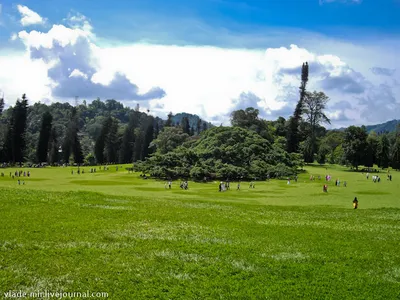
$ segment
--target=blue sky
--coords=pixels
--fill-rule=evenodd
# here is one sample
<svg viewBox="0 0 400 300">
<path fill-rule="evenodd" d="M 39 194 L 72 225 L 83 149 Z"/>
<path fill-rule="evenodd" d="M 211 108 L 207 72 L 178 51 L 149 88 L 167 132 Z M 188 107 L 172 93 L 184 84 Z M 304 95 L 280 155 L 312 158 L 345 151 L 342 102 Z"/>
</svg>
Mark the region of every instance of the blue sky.
<svg viewBox="0 0 400 300">
<path fill-rule="evenodd" d="M 90 17 L 95 31 L 101 33 L 103 37 L 121 41 L 134 42 L 143 38 L 149 38 L 155 41 L 167 44 L 172 43 L 177 39 L 193 44 L 198 42 L 196 32 L 201 31 L 200 24 L 218 30 L 225 30 L 231 32 L 252 34 L 256 33 L 268 35 L 268 29 L 274 28 L 301 29 L 349 40 L 366 38 L 372 36 L 391 35 L 400 33 L 400 0 L 365 0 L 360 2 L 352 0 L 326 0 L 321 3 L 319 0 L 254 0 L 250 1 L 230 0 L 193 0 L 189 1 L 177 0 L 124 0 L 118 1 L 98 0 L 94 1 L 60 0 L 22 0 L 17 3 L 25 5 L 35 11 L 39 11 L 48 18 L 50 22 L 55 23 L 65 18 L 66 12 L 75 11 Z M 2 2 L 4 11 L 16 10 L 16 2 L 8 0 Z M 220 44 L 210 36 L 208 44 Z M 6 31 L 2 30 L 2 39 L 8 38 Z M 160 33 L 167 32 L 170 36 L 170 40 Z M 202 45 L 206 42 L 201 40 Z M 193 24 L 194 20 L 198 23 Z"/>
<path fill-rule="evenodd" d="M 329 113 L 335 126 L 382 122 L 400 115 L 400 64 L 397 53 L 400 46 L 400 0 L 258 0 L 248 1 L 226 0 L 134 0 L 130 1 L 48 0 L 0 0 L 0 63 L 16 72 L 0 75 L 0 90 L 10 95 L 8 103 L 12 104 L 20 93 L 21 85 L 33 101 L 66 101 L 78 94 L 88 99 L 114 97 L 131 106 L 139 102 L 161 116 L 171 110 L 176 112 L 184 110 L 213 120 L 217 123 L 229 121 L 229 111 L 251 105 L 261 109 L 265 118 L 289 117 L 298 98 L 298 70 L 304 60 L 312 62 L 310 88 L 324 91 L 331 99 Z M 26 83 L 21 77 L 18 67 L 25 68 Z"/>
</svg>

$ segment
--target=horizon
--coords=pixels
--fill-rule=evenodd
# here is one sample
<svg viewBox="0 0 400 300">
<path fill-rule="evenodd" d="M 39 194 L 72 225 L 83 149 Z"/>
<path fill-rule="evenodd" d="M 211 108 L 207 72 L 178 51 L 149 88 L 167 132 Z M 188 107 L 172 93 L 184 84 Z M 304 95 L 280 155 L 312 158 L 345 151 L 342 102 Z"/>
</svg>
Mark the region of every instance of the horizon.
<svg viewBox="0 0 400 300">
<path fill-rule="evenodd" d="M 370 2 L 358 0 L 319 0 L 296 3 L 290 0 L 272 1 L 195 0 L 188 3 L 176 0 L 167 3 L 157 0 L 113 3 L 102 0 L 97 2 L 40 0 L 32 3 L 26 0 L 17 2 L 0 0 L 0 68 L 5 71 L 0 73 L 0 92 L 5 94 L 6 105 L 12 105 L 25 92 L 31 103 L 68 102 L 73 105 L 76 96 L 89 103 L 98 97 L 103 100 L 114 99 L 133 109 L 138 103 L 158 116 L 165 116 L 171 111 L 175 114 L 183 111 L 194 114 L 209 122 L 228 125 L 230 111 L 251 106 L 260 110 L 260 117 L 271 120 L 281 116 L 287 119 L 292 114 L 299 97 L 301 63 L 308 61 L 310 67 L 310 78 L 307 89 L 322 91 L 330 98 L 327 113 L 333 124 L 327 128 L 334 129 L 356 125 L 375 125 L 396 119 L 400 112 L 399 98 L 400 92 L 400 64 L 395 51 L 400 47 L 399 28 L 400 0 L 390 0 Z"/>
</svg>

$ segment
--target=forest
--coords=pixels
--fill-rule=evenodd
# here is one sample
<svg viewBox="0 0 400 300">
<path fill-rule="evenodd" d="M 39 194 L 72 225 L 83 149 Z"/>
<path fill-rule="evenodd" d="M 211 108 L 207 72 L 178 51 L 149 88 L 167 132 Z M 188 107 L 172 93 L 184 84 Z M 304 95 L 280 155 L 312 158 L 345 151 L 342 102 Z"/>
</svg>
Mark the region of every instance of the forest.
<svg viewBox="0 0 400 300">
<path fill-rule="evenodd" d="M 169 113 L 165 120 L 151 115 L 149 111 L 141 112 L 139 106 L 133 109 L 113 99 L 103 101 L 97 99 L 88 104 L 84 100 L 82 104 L 54 103 L 49 105 L 38 102 L 30 105 L 26 94 L 17 100 L 15 105 L 4 110 L 4 99 L 0 99 L 0 160 L 4 166 L 20 164 L 51 165 L 67 164 L 86 165 L 134 163 L 135 170 L 150 174 L 155 177 L 193 178 L 200 179 L 205 177 L 226 178 L 255 178 L 262 179 L 268 176 L 292 176 L 305 163 L 326 163 L 348 165 L 357 169 L 361 166 L 371 167 L 375 165 L 382 168 L 392 167 L 396 169 L 400 169 L 400 127 L 393 132 L 368 132 L 366 127 L 351 126 L 343 130 L 327 130 L 323 125 L 331 123 L 324 111 L 330 98 L 321 91 L 307 91 L 308 73 L 308 63 L 302 65 L 301 83 L 299 90 L 299 100 L 292 116 L 287 119 L 280 117 L 276 120 L 261 119 L 259 110 L 250 107 L 231 112 L 231 126 L 214 126 L 195 115 L 180 113 L 176 115 Z"/>
</svg>

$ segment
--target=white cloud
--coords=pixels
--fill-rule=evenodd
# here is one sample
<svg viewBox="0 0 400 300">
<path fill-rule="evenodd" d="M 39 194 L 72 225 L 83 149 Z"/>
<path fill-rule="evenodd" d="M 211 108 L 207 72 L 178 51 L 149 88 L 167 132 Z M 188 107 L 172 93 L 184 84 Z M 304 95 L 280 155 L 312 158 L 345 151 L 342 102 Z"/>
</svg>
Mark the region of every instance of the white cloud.
<svg viewBox="0 0 400 300">
<path fill-rule="evenodd" d="M 104 99 L 113 97 L 133 107 L 139 101 L 154 112 L 165 117 L 169 111 L 195 113 L 206 119 L 220 123 L 229 121 L 228 115 L 232 110 L 252 105 L 261 110 L 263 116 L 272 119 L 281 115 L 286 117 L 291 114 L 298 99 L 298 87 L 300 83 L 300 69 L 303 62 L 308 61 L 310 68 L 309 90 L 323 90 L 331 99 L 328 114 L 332 118 L 334 127 L 350 124 L 385 120 L 397 102 L 400 91 L 384 82 L 389 77 L 373 75 L 371 69 L 389 65 L 380 54 L 383 49 L 348 44 L 327 40 L 318 40 L 319 46 L 300 47 L 295 45 L 261 50 L 237 49 L 228 49 L 206 46 L 173 46 L 142 44 L 134 44 L 122 46 L 99 46 L 88 18 L 77 13 L 65 19 L 70 26 L 54 25 L 48 32 L 32 31 L 20 31 L 17 37 L 27 46 L 27 53 L 22 56 L 15 56 L 13 61 L 8 62 L 7 66 L 15 65 L 14 71 L 24 69 L 24 77 L 15 72 L 0 75 L 0 89 L 6 89 L 6 95 L 13 95 L 6 100 L 12 102 L 23 93 L 27 93 L 30 99 L 38 101 L 44 99 L 69 101 L 76 95 L 89 101 L 97 97 Z M 368 117 L 368 111 L 375 108 L 376 99 L 383 90 L 389 102 L 379 101 L 380 108 L 374 113 L 374 118 Z M 391 52 L 387 51 L 385 56 L 393 61 Z M 0 64 L 9 58 L 0 55 Z M 30 76 L 35 78 L 33 86 Z M 395 69 L 400 66 L 390 65 Z"/>
<path fill-rule="evenodd" d="M 30 9 L 26 6 L 21 5 L 17 5 L 17 8 L 22 17 L 20 21 L 21 25 L 25 27 L 26 26 L 28 26 L 38 24 L 43 24 L 45 23 L 45 19 L 40 16 L 39 14 L 34 11 Z"/>
<path fill-rule="evenodd" d="M 84 73 L 77 69 L 74 69 L 69 76 L 70 77 L 82 77 L 86 79 L 88 79 L 88 76 Z"/>
<path fill-rule="evenodd" d="M 10 41 L 14 41 L 18 39 L 18 34 L 14 33 L 12 33 L 10 37 Z"/>
</svg>

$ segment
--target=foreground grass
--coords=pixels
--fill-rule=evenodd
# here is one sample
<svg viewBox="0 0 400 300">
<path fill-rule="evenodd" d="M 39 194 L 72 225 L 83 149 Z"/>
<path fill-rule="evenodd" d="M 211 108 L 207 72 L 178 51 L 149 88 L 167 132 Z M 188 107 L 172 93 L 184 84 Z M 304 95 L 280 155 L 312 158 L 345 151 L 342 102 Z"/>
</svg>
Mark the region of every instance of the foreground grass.
<svg viewBox="0 0 400 300">
<path fill-rule="evenodd" d="M 21 290 L 26 292 L 49 291 L 81 291 L 108 292 L 111 299 L 295 299 L 299 298 L 312 299 L 400 299 L 400 255 L 398 248 L 400 237 L 400 173 L 392 172 L 394 180 L 390 183 L 382 173 L 382 182 L 374 184 L 362 174 L 351 172 L 339 167 L 318 167 L 308 166 L 297 182 L 287 185 L 285 181 L 256 182 L 256 189 L 248 189 L 248 183 L 242 183 L 242 191 L 236 191 L 236 183 L 232 184 L 233 190 L 218 194 L 218 182 L 204 184 L 191 182 L 187 191 L 180 190 L 176 181 L 172 190 L 164 190 L 164 182 L 142 179 L 136 174 L 129 174 L 122 168 L 90 173 L 71 175 L 71 168 L 30 169 L 32 177 L 22 177 L 26 185 L 20 185 L 8 175 L 16 169 L 2 169 L 6 176 L 0 178 L 0 297 L 8 290 Z M 335 179 L 348 182 L 348 187 L 336 187 L 331 181 L 328 193 L 322 193 L 323 180 L 309 181 L 310 174 L 323 177 L 328 173 Z M 357 195 L 361 209 L 353 210 L 351 202 Z"/>
<path fill-rule="evenodd" d="M 202 201 L 197 193 L 181 195 L 171 193 L 162 198 L 153 197 L 153 193 L 131 196 L 119 196 L 87 192 L 53 192 L 24 188 L 3 188 L 0 197 L 0 291 L 16 290 L 31 291 L 107 291 L 111 299 L 284 299 L 304 298 L 309 299 L 398 299 L 400 295 L 400 254 L 398 250 L 400 235 L 400 210 L 396 208 L 355 210 L 332 206 L 276 206 L 258 205 L 250 200 L 251 205 L 236 203 L 234 196 L 230 202 Z"/>
</svg>

